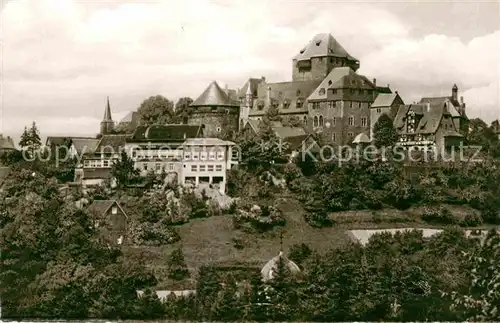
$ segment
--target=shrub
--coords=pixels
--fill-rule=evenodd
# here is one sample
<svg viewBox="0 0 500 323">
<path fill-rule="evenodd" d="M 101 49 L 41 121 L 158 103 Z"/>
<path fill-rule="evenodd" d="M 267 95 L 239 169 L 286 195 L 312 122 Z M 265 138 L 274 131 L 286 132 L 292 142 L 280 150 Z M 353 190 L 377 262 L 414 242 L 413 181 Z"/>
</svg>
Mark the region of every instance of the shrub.
<svg viewBox="0 0 500 323">
<path fill-rule="evenodd" d="M 481 216 L 475 213 L 468 213 L 464 218 L 464 219 L 460 221 L 460 226 L 467 227 L 472 227 L 480 225 L 483 223 L 483 220 Z"/>
<path fill-rule="evenodd" d="M 265 231 L 271 229 L 276 226 L 280 226 L 284 225 L 286 221 L 282 215 L 281 210 L 274 206 L 263 206 L 253 205 L 247 201 L 242 201 L 242 204 L 239 205 L 236 213 L 233 218 L 233 223 L 236 228 L 240 228 L 246 223 L 250 224 L 252 228 L 256 229 L 259 231 Z"/>
<path fill-rule="evenodd" d="M 189 277 L 189 273 L 188 268 L 185 262 L 184 256 L 181 248 L 177 248 L 170 254 L 168 262 L 168 278 L 175 280 L 182 280 Z"/>
<path fill-rule="evenodd" d="M 128 238 L 132 245 L 136 245 L 155 246 L 159 246 L 167 244 L 172 244 L 179 241 L 180 237 L 177 231 L 167 226 L 163 222 L 153 223 L 145 222 L 141 223 L 133 221 L 128 228 Z"/>
<path fill-rule="evenodd" d="M 427 222 L 431 223 L 448 224 L 456 224 L 457 222 L 457 218 L 446 208 L 443 207 L 439 208 L 430 208 L 426 209 L 422 215 L 422 219 Z"/>
</svg>

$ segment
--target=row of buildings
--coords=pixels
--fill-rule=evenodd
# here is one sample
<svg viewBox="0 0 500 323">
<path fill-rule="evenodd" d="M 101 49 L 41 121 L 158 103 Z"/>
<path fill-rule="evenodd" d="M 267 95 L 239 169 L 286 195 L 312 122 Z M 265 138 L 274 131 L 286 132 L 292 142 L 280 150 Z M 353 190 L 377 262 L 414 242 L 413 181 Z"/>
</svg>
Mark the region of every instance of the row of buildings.
<svg viewBox="0 0 500 323">
<path fill-rule="evenodd" d="M 329 34 L 317 34 L 292 60 L 292 80 L 285 82 L 267 82 L 265 77 L 249 78 L 240 89 L 221 88 L 214 80 L 190 105 L 190 113 L 182 125 L 142 125 L 137 112 L 132 112 L 118 124 L 135 130 L 129 134 L 114 134 L 115 124 L 112 118 L 109 100 L 106 105 L 99 138 L 72 138 L 73 154 L 83 156 L 76 173 L 75 181 L 91 185 L 108 178 L 114 161 L 119 158 L 120 150 L 124 148 L 134 161 L 135 166 L 143 175 L 148 172 L 176 174 L 178 183 L 208 183 L 218 186 L 223 194 L 226 181 L 226 171 L 236 165 L 239 155 L 234 143 L 218 139 L 225 130 L 258 132 L 259 124 L 271 108 L 277 112 L 281 120 L 272 126 L 278 137 L 298 148 L 310 134 L 319 134 L 333 144 L 368 143 L 373 139 L 373 129 L 380 116 L 386 114 L 391 117 L 399 137 L 399 145 L 413 149 L 423 150 L 429 148 L 453 146 L 460 143 L 467 128 L 467 119 L 463 97 L 458 98 L 458 87 L 454 85 L 449 96 L 422 98 L 419 103 L 406 104 L 397 91 L 393 92 L 389 85 L 380 87 L 375 80 L 356 73 L 360 66 L 359 60 L 352 56 Z M 47 146 L 56 146 L 67 139 L 51 137 L 47 142 Z"/>
</svg>

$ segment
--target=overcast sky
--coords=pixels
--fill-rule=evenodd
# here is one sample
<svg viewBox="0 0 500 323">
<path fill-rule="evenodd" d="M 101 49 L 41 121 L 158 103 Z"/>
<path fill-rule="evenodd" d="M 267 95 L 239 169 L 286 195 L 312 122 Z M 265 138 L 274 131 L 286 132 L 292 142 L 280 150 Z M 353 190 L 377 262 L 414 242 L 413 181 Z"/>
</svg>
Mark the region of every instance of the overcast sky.
<svg viewBox="0 0 500 323">
<path fill-rule="evenodd" d="M 459 86 L 459 95 L 464 95 L 469 117 L 480 117 L 489 122 L 500 115 L 499 77 L 500 73 L 500 10 L 497 2 L 474 1 L 389 1 L 382 3 L 371 1 L 307 1 L 239 0 L 197 1 L 183 0 L 151 1 L 3 0 L 1 36 L 3 40 L 2 132 L 17 135 L 25 125 L 36 119 L 43 134 L 65 133 L 74 134 L 97 134 L 107 95 L 110 99 L 114 119 L 118 120 L 149 96 L 159 94 L 173 100 L 183 96 L 197 97 L 212 80 L 217 80 L 222 87 L 227 83 L 231 89 L 241 87 L 247 78 L 264 76 L 270 81 L 286 81 L 291 79 L 291 58 L 317 33 L 331 33 L 350 54 L 361 61 L 360 73 L 377 80 L 377 84 L 388 84 L 400 93 L 407 104 L 423 96 L 450 95 L 453 82 Z"/>
</svg>

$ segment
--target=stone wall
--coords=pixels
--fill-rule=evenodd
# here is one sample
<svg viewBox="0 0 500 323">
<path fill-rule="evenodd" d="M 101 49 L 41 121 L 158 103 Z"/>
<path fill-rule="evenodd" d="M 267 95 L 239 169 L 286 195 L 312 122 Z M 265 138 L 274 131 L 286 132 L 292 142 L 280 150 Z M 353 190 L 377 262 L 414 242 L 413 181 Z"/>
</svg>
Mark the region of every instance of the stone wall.
<svg viewBox="0 0 500 323">
<path fill-rule="evenodd" d="M 213 108 L 207 107 L 209 108 L 195 108 L 196 110 L 189 116 L 188 124 L 195 125 L 204 125 L 203 133 L 204 137 L 216 137 L 220 136 L 223 130 L 226 131 L 232 130 L 237 132 L 239 121 L 239 107 L 229 107 L 225 108 L 221 107 Z"/>
</svg>

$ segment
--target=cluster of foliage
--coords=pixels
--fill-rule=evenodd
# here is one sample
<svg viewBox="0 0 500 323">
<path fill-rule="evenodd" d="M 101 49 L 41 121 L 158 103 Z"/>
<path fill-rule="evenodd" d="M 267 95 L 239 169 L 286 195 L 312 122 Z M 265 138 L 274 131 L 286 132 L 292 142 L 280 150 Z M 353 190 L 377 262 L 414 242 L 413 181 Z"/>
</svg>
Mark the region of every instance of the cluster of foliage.
<svg viewBox="0 0 500 323">
<path fill-rule="evenodd" d="M 500 239 L 498 233 L 491 232 L 483 244 L 471 239 L 467 239 L 462 231 L 450 230 L 427 239 L 418 231 L 394 234 L 379 234 L 372 237 L 366 246 L 354 244 L 322 254 L 311 251 L 305 246 L 295 246 L 293 253 L 302 259 L 302 272 L 292 276 L 282 260 L 278 262 L 271 281 L 262 282 L 258 267 L 242 277 L 233 272 L 212 267 L 200 267 L 195 295 L 185 297 L 171 297 L 162 305 L 163 309 L 156 318 L 213 321 L 316 321 L 320 322 L 343 321 L 499 321 L 498 313 L 500 277 L 498 270 Z"/>
<path fill-rule="evenodd" d="M 25 127 L 20 140 L 19 145 L 21 148 L 26 150 L 30 155 L 30 157 L 33 157 L 33 154 L 40 149 L 41 145 L 41 141 L 40 134 L 38 127 L 37 127 L 35 122 L 33 122 L 30 128 L 26 127 Z"/>
<path fill-rule="evenodd" d="M 240 200 L 236 205 L 236 211 L 233 217 L 233 223 L 236 228 L 248 228 L 242 225 L 248 223 L 253 230 L 264 231 L 274 228 L 276 226 L 283 226 L 286 222 L 280 209 L 274 205 L 256 205 L 245 200 Z"/>
<path fill-rule="evenodd" d="M 175 280 L 181 280 L 185 279 L 189 277 L 189 272 L 184 257 L 184 255 L 181 248 L 176 248 L 170 255 L 168 261 L 168 278 Z"/>
<path fill-rule="evenodd" d="M 480 211 L 482 215 L 481 219 L 473 215 L 468 216 L 463 225 L 476 225 L 482 222 L 497 223 L 500 219 L 500 188 L 495 184 L 500 178 L 500 164 L 496 160 L 492 164 L 476 163 L 472 164 L 462 163 L 448 163 L 444 165 L 434 165 L 422 166 L 414 181 L 406 172 L 407 166 L 394 162 L 354 160 L 340 165 L 334 162 L 317 163 L 314 174 L 308 177 L 295 175 L 290 178 L 288 186 L 303 202 L 310 218 L 314 218 L 313 222 L 328 222 L 326 218 L 328 212 L 367 209 L 376 210 L 386 207 L 393 207 L 404 210 L 412 206 L 428 206 L 439 205 L 443 203 L 458 204 L 467 204 Z M 450 224 L 455 223 L 450 214 L 432 213 L 427 214 L 424 220 Z"/>
<path fill-rule="evenodd" d="M 29 169 L 13 170 L 12 176 L 7 179 L 0 197 L 0 228 L 2 261 L 0 265 L 0 292 L 2 296 L 2 317 L 15 318 L 27 318 L 32 317 L 49 319 L 72 318 L 141 318 L 145 305 L 137 297 L 136 290 L 156 285 L 156 278 L 142 266 L 140 261 L 125 261 L 120 250 L 101 242 L 89 216 L 86 212 L 63 200 L 59 193 L 57 182 L 54 178 L 48 178 Z"/>
</svg>

